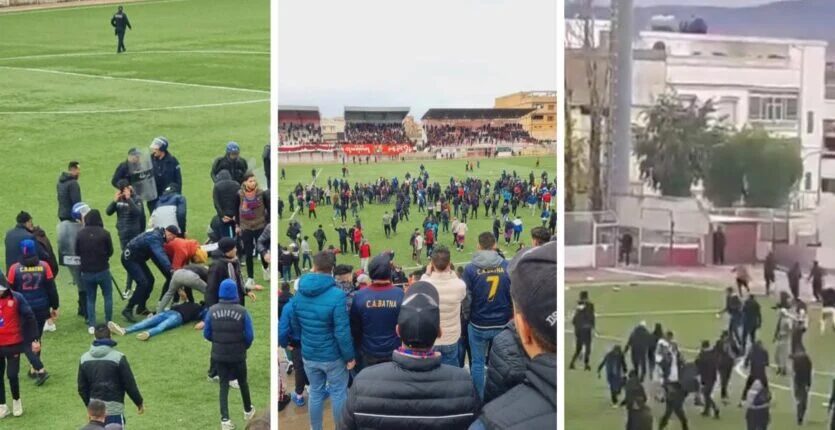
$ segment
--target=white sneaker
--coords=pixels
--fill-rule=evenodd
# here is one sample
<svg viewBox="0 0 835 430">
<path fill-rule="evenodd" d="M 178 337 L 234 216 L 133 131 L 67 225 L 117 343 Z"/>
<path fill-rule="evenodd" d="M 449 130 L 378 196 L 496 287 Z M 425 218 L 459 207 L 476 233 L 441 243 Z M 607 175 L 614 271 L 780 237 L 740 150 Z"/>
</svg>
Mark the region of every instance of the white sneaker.
<svg viewBox="0 0 835 430">
<path fill-rule="evenodd" d="M 230 388 L 237 389 L 241 389 L 237 380 L 231 380 L 229 383 Z"/>
<path fill-rule="evenodd" d="M 207 378 L 208 382 L 215 382 L 215 383 L 219 382 L 219 376 L 209 377 L 208 375 Z"/>
<path fill-rule="evenodd" d="M 48 319 L 47 319 L 44 325 L 43 330 L 46 332 L 54 332 L 58 329 L 57 328 L 55 324 L 52 320 Z"/>
<path fill-rule="evenodd" d="M 89 328 L 88 326 L 88 331 L 89 335 L 94 335 L 95 331 L 95 327 L 90 326 Z"/>
<path fill-rule="evenodd" d="M 269 267 L 267 268 L 263 268 L 262 271 L 263 275 L 263 279 L 266 281 L 270 281 L 270 271 Z"/>
<path fill-rule="evenodd" d="M 246 422 L 250 421 L 254 416 L 256 411 L 254 407 L 252 405 L 251 408 L 249 412 L 245 411 L 244 412 L 244 418 Z"/>
<path fill-rule="evenodd" d="M 231 420 L 222 420 L 221 423 L 221 430 L 233 430 L 236 428 L 234 424 Z"/>
<path fill-rule="evenodd" d="M 244 287 L 245 291 L 249 291 L 253 289 L 255 284 L 255 280 L 251 278 L 248 278 L 246 282 Z"/>
<path fill-rule="evenodd" d="M 8 416 L 10 412 L 8 406 L 5 404 L 1 404 L 0 407 L 0 419 L 4 418 Z"/>
<path fill-rule="evenodd" d="M 14 417 L 18 417 L 22 416 L 23 412 L 23 408 L 22 403 L 20 399 L 16 400 L 13 400 L 13 411 L 12 413 Z"/>
<path fill-rule="evenodd" d="M 111 332 L 115 333 L 123 337 L 126 333 L 125 329 L 116 323 L 112 321 L 108 321 L 107 326 Z"/>
</svg>

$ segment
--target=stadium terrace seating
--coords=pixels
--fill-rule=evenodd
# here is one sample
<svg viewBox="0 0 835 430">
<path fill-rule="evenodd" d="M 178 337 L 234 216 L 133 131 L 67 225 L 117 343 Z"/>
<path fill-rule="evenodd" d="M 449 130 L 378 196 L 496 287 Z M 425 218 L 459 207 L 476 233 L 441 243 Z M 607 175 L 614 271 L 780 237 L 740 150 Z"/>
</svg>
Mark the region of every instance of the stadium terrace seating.
<svg viewBox="0 0 835 430">
<path fill-rule="evenodd" d="M 536 142 L 521 125 L 522 124 L 512 124 L 492 125 L 488 124 L 477 127 L 470 127 L 451 125 L 428 125 L 424 127 L 426 134 L 428 146 L 462 146 L 485 145 L 494 145 L 504 143 L 532 143 Z"/>
<path fill-rule="evenodd" d="M 401 123 L 347 123 L 345 129 L 345 138 L 343 143 L 354 144 L 352 143 L 365 144 L 412 144 L 406 135 L 405 129 Z"/>
<path fill-rule="evenodd" d="M 322 143 L 322 134 L 320 126 L 313 124 L 302 124 L 285 122 L 279 124 L 279 141 L 281 145 L 289 145 L 294 146 L 298 145 Z"/>
</svg>

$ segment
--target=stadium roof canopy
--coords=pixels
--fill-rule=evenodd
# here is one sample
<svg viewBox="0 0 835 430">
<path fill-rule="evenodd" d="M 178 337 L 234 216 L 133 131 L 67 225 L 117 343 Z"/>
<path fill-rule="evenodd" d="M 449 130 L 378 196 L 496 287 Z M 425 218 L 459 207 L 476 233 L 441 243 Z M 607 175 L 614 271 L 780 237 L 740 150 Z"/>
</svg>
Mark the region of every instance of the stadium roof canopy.
<svg viewBox="0 0 835 430">
<path fill-rule="evenodd" d="M 289 105 L 279 105 L 278 110 L 279 112 L 286 111 L 301 111 L 318 112 L 319 108 L 316 106 L 311 106 Z"/>
<path fill-rule="evenodd" d="M 312 121 L 310 120 L 316 121 L 320 120 L 319 108 L 315 106 L 302 106 L 280 105 L 278 108 L 278 116 L 279 122 Z"/>
<path fill-rule="evenodd" d="M 344 109 L 345 122 L 402 122 L 410 111 L 410 107 L 368 107 L 346 106 Z"/>
<path fill-rule="evenodd" d="M 421 120 L 485 120 L 496 119 L 518 119 L 534 111 L 534 108 L 439 108 L 428 109 Z"/>
</svg>

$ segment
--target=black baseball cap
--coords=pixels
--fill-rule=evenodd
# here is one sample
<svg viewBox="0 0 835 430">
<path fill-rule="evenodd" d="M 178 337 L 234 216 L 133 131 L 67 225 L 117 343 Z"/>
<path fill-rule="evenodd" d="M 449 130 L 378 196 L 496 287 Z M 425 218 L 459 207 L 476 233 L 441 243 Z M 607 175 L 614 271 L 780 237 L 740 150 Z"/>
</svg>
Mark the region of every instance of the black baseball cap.
<svg viewBox="0 0 835 430">
<path fill-rule="evenodd" d="M 402 343 L 410 347 L 419 348 L 431 348 L 440 334 L 440 325 L 439 298 L 437 290 L 430 282 L 418 281 L 410 286 L 403 299 L 398 317 L 399 333 Z"/>
<path fill-rule="evenodd" d="M 222 253 L 226 253 L 236 248 L 237 244 L 233 238 L 225 237 L 220 239 L 218 243 L 218 247 Z"/>
<path fill-rule="evenodd" d="M 380 280 L 391 280 L 391 257 L 386 253 L 373 257 L 368 266 L 368 274 L 373 281 Z"/>
<path fill-rule="evenodd" d="M 349 274 L 353 271 L 353 267 L 349 265 L 344 264 L 340 264 L 335 267 L 334 271 L 334 275 L 337 276 L 342 275 Z"/>
<path fill-rule="evenodd" d="M 517 310 L 538 334 L 556 344 L 557 336 L 557 242 L 549 242 L 548 243 L 528 250 L 516 261 L 513 268 L 510 272 L 511 286 L 511 295 Z"/>
</svg>

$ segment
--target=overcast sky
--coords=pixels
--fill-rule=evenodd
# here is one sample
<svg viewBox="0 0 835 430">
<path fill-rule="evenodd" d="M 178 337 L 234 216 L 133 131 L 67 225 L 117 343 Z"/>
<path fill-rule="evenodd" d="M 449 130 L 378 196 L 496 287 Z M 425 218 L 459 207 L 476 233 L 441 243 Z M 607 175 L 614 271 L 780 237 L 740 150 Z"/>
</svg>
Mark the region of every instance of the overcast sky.
<svg viewBox="0 0 835 430">
<path fill-rule="evenodd" d="M 342 116 L 344 105 L 365 106 L 410 106 L 412 114 L 419 118 L 429 107 L 491 107 L 496 96 L 523 90 L 556 90 L 556 0 L 426 0 L 413 2 L 382 0 L 279 0 L 278 53 L 279 104 L 318 105 L 324 116 Z"/>
</svg>

